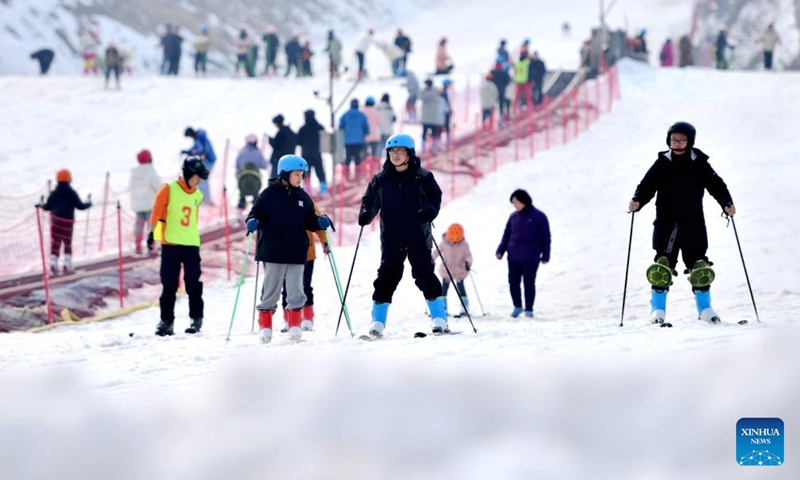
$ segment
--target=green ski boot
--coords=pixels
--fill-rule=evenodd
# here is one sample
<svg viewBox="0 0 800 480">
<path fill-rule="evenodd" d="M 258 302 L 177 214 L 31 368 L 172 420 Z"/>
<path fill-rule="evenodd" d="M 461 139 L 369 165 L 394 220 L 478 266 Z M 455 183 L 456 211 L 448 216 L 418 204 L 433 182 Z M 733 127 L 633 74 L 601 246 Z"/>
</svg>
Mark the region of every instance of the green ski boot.
<svg viewBox="0 0 800 480">
<path fill-rule="evenodd" d="M 673 284 L 672 277 L 677 275 L 677 271 L 670 268 L 668 259 L 665 255 L 657 259 L 655 263 L 650 266 L 646 271 L 646 275 L 649 283 L 657 288 L 665 288 Z"/>
<path fill-rule="evenodd" d="M 691 269 L 687 269 L 683 272 L 689 275 L 688 279 L 693 288 L 700 288 L 709 286 L 715 278 L 715 271 L 710 267 L 714 264 L 701 259 L 696 261 Z"/>
</svg>

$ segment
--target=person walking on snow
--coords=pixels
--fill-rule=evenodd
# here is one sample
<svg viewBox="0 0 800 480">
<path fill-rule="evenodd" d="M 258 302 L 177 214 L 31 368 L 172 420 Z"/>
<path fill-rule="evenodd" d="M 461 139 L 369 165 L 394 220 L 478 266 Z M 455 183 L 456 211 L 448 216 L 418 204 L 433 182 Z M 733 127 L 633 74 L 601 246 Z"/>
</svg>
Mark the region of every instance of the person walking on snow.
<svg viewBox="0 0 800 480">
<path fill-rule="evenodd" d="M 51 212 L 50 221 L 51 221 L 50 234 L 51 243 L 50 258 L 51 273 L 55 275 L 59 274 L 58 262 L 62 242 L 64 246 L 64 261 L 63 274 L 70 274 L 74 273 L 72 261 L 72 241 L 75 219 L 75 209 L 84 210 L 92 207 L 91 193 L 86 203 L 82 202 L 78 194 L 70 185 L 72 179 L 70 170 L 61 169 L 56 174 L 57 186 L 49 195 L 43 206 L 43 210 Z"/>
<path fill-rule="evenodd" d="M 138 165 L 131 170 L 129 185 L 131 208 L 135 213 L 136 217 L 134 230 L 135 252 L 138 256 L 144 253 L 142 243 L 145 237 L 144 228 L 148 225 L 157 192 L 164 183 L 158 174 L 152 163 L 151 151 L 144 149 L 137 154 Z"/>
<path fill-rule="evenodd" d="M 203 194 L 204 198 L 208 205 L 214 206 L 215 204 L 211 196 L 210 188 L 207 179 L 213 169 L 217 158 L 212 145 L 205 130 L 201 129 L 195 130 L 190 126 L 184 130 L 184 136 L 188 138 L 192 138 L 194 142 L 192 147 L 181 152 L 186 155 L 200 157 L 209 173 L 200 180 L 199 188 Z"/>
<path fill-rule="evenodd" d="M 271 342 L 273 330 L 272 321 L 285 282 L 287 292 L 287 320 L 291 341 L 299 341 L 302 337 L 303 308 L 307 299 L 303 287 L 303 274 L 306 264 L 309 246 L 307 231 L 325 230 L 332 225 L 328 216 L 317 216 L 312 199 L 301 187 L 304 173 L 308 171 L 308 164 L 303 158 L 296 155 L 285 155 L 278 162 L 279 177 L 270 180 L 267 188 L 262 191 L 249 213 L 246 225 L 249 234 L 259 231 L 256 253 L 256 261 L 263 262 L 264 282 L 262 289 L 261 302 L 257 305 L 260 342 L 267 343 Z"/>
<path fill-rule="evenodd" d="M 115 84 L 117 89 L 120 89 L 120 82 L 119 78 L 121 73 L 121 54 L 113 41 L 110 41 L 105 51 L 105 82 L 104 87 L 108 89 L 111 72 L 113 72 L 115 77 Z"/>
<path fill-rule="evenodd" d="M 773 23 L 770 23 L 760 39 L 762 44 L 764 64 L 765 70 L 772 70 L 774 48 L 782 41 L 775 30 Z"/>
<path fill-rule="evenodd" d="M 535 284 L 537 272 L 540 264 L 546 264 L 550 261 L 551 239 L 548 219 L 545 214 L 532 205 L 532 199 L 526 190 L 518 189 L 513 192 L 510 199 L 516 211 L 510 215 L 505 228 L 501 242 L 496 252 L 496 259 L 501 260 L 504 254 L 508 252 L 508 279 L 510 291 L 514 308 L 510 315 L 516 319 L 523 311 L 522 296 L 520 286 L 520 280 L 524 285 L 524 308 L 525 316 L 530 318 L 534 317 L 534 306 L 536 290 Z"/>
<path fill-rule="evenodd" d="M 386 142 L 390 136 L 394 133 L 394 129 L 393 125 L 396 121 L 396 115 L 390 102 L 390 95 L 384 92 L 377 107 L 377 110 L 380 115 L 380 130 L 381 138 L 380 143 L 381 147 L 385 146 Z"/>
<path fill-rule="evenodd" d="M 301 65 L 300 63 L 301 59 L 302 47 L 299 42 L 299 34 L 293 34 L 291 38 L 284 47 L 287 60 L 287 65 L 284 77 L 288 77 L 291 71 L 293 66 L 297 77 L 301 76 Z"/>
<path fill-rule="evenodd" d="M 422 167 L 412 137 L 406 134 L 395 134 L 386 142 L 387 157 L 382 169 L 372 178 L 362 199 L 357 222 L 362 228 L 370 224 L 376 215 L 380 214 L 381 262 L 374 285 L 372 317 L 369 333 L 371 337 L 381 337 L 385 329 L 388 311 L 393 295 L 403 275 L 403 265 L 407 257 L 411 266 L 411 273 L 417 287 L 422 291 L 430 310 L 433 333 L 440 334 L 449 332 L 441 285 L 434 272 L 434 265 L 431 255 L 432 243 L 431 222 L 437 217 L 441 204 L 442 192 L 432 173 Z"/>
<path fill-rule="evenodd" d="M 245 75 L 252 76 L 251 63 L 251 54 L 254 43 L 247 33 L 246 29 L 242 28 L 239 33 L 238 37 L 234 42 L 236 54 L 237 56 L 235 68 L 235 75 L 238 76 L 240 65 L 242 66 Z"/>
<path fill-rule="evenodd" d="M 358 179 L 361 175 L 363 168 L 361 166 L 363 158 L 366 141 L 366 137 L 370 134 L 370 129 L 369 122 L 365 114 L 359 110 L 359 104 L 358 99 L 352 98 L 350 105 L 351 108 L 340 117 L 338 128 L 343 132 L 345 149 L 346 154 L 344 163 L 345 175 L 346 180 Z M 355 175 L 351 177 L 350 170 L 350 166 L 351 162 L 355 162 Z"/>
<path fill-rule="evenodd" d="M 327 42 L 325 50 L 329 57 L 330 71 L 333 77 L 338 78 L 339 76 L 339 72 L 342 60 L 342 45 L 339 39 L 335 37 L 333 29 L 328 32 Z"/>
<path fill-rule="evenodd" d="M 375 105 L 375 98 L 369 95 L 365 100 L 365 105 L 362 111 L 367 119 L 369 127 L 369 132 L 365 138 L 367 149 L 365 162 L 369 165 L 375 163 L 379 163 L 380 154 L 382 149 L 381 138 L 381 116 Z"/>
<path fill-rule="evenodd" d="M 199 156 L 191 156 L 185 159 L 182 166 L 182 176 L 175 181 L 162 185 L 157 194 L 150 218 L 151 229 L 147 241 L 148 249 L 152 251 L 156 240 L 162 244 L 160 274 L 162 286 L 162 293 L 159 300 L 160 312 L 160 321 L 155 332 L 156 336 L 170 336 L 174 334 L 174 309 L 181 270 L 183 266 L 185 290 L 189 299 L 189 315 L 191 323 L 184 333 L 197 334 L 203 326 L 204 305 L 202 294 L 200 245 L 201 241 L 198 225 L 198 210 L 204 199 L 203 193 L 197 188 L 201 180 L 208 179 L 209 171 Z"/>
<path fill-rule="evenodd" d="M 672 67 L 674 64 L 674 50 L 672 42 L 670 38 L 667 38 L 661 49 L 660 56 L 660 67 Z"/>
<path fill-rule="evenodd" d="M 272 25 L 268 25 L 262 39 L 265 45 L 266 66 L 265 67 L 264 76 L 269 75 L 271 69 L 273 75 L 277 75 L 277 68 L 276 63 L 277 53 L 280 46 L 280 41 L 276 33 L 276 28 Z"/>
<path fill-rule="evenodd" d="M 419 89 L 419 83 L 416 74 L 412 71 L 406 70 L 406 81 L 403 85 L 407 88 L 408 96 L 406 102 L 406 111 L 408 123 L 415 123 L 418 121 L 416 107 L 416 103 L 418 99 Z"/>
<path fill-rule="evenodd" d="M 444 122 L 446 106 L 444 100 L 438 90 L 433 87 L 433 83 L 431 79 L 426 79 L 424 83 L 425 87 L 419 94 L 419 98 L 421 102 L 421 113 L 420 120 L 422 124 L 422 151 L 425 151 L 428 134 L 432 135 L 431 150 L 431 154 L 436 154 L 438 150 Z"/>
<path fill-rule="evenodd" d="M 196 75 L 206 74 L 208 53 L 211 45 L 211 40 L 209 34 L 209 29 L 207 25 L 204 24 L 199 27 L 199 33 L 195 38 L 194 46 L 195 52 L 194 70 Z"/>
<path fill-rule="evenodd" d="M 242 219 L 244 213 L 244 209 L 246 205 L 247 197 L 252 197 L 253 203 L 258 196 L 261 190 L 262 183 L 261 174 L 261 170 L 267 170 L 269 166 L 257 144 L 258 140 L 257 135 L 250 133 L 245 138 L 245 145 L 238 154 L 236 160 L 235 168 L 239 193 L 239 200 L 237 206 Z"/>
<path fill-rule="evenodd" d="M 647 269 L 647 277 L 651 285 L 651 322 L 661 324 L 665 322 L 667 293 L 671 284 L 680 250 L 694 293 L 698 316 L 708 322 L 719 323 L 720 319 L 711 306 L 710 285 L 715 276 L 707 256 L 708 241 L 703 210 L 703 197 L 706 189 L 712 195 L 726 215 L 735 216 L 736 210 L 726 185 L 709 164 L 707 155 L 695 147 L 696 129 L 688 122 L 677 122 L 668 129 L 666 140 L 669 149 L 658 153 L 657 159 L 647 172 L 637 187 L 629 206 L 630 212 L 637 212 L 656 195 L 656 216 L 652 241 L 656 263 Z"/>
<path fill-rule="evenodd" d="M 486 74 L 485 79 L 479 91 L 482 113 L 482 121 L 485 125 L 487 121 L 492 119 L 492 114 L 499 102 L 499 93 L 497 87 L 493 81 L 493 76 L 491 72 Z"/>
<path fill-rule="evenodd" d="M 297 139 L 296 134 L 292 131 L 290 127 L 284 124 L 284 118 L 282 114 L 278 114 L 272 120 L 273 124 L 278 130 L 275 136 L 269 138 L 269 143 L 272 148 L 272 153 L 270 159 L 271 169 L 270 178 L 274 178 L 278 176 L 278 165 L 280 158 L 286 155 L 294 155 L 297 144 Z"/>
<path fill-rule="evenodd" d="M 473 260 L 469 245 L 465 238 L 463 226 L 457 223 L 453 223 L 448 228 L 439 245 L 443 259 L 443 261 L 438 270 L 439 275 L 442 279 L 442 298 L 447 312 L 447 296 L 451 280 L 447 272 L 448 268 L 456 283 L 455 287 L 457 295 L 460 296 L 461 312 L 454 317 L 460 317 L 466 314 L 469 306 L 469 302 L 464 284 L 464 280 L 468 277 Z M 439 257 L 439 251 L 434 249 L 432 257 L 434 261 Z"/>
</svg>

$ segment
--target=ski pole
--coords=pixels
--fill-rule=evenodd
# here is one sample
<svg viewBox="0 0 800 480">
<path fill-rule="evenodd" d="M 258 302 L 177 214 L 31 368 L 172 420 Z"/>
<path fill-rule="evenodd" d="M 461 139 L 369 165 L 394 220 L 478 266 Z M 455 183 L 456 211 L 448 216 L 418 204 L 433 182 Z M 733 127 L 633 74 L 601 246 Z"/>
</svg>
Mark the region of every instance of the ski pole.
<svg viewBox="0 0 800 480">
<path fill-rule="evenodd" d="M 246 245 L 246 249 L 242 266 L 237 289 L 231 318 L 228 333 L 226 339 L 226 346 L 230 340 L 230 333 L 231 333 L 237 305 L 242 284 L 243 284 L 245 270 L 249 255 L 250 248 L 252 239 L 252 235 L 247 235 L 248 239 Z"/>
<path fill-rule="evenodd" d="M 340 302 L 344 310 L 345 319 L 349 330 L 352 336 L 354 336 L 350 320 L 349 313 L 348 309 L 344 303 L 343 298 L 341 283 L 339 276 L 338 271 L 332 249 L 330 249 L 330 245 L 328 245 L 329 251 L 328 257 L 330 265 L 332 270 Z"/>
<path fill-rule="evenodd" d="M 254 333 L 255 318 L 256 312 L 256 307 L 258 295 L 258 282 L 260 262 L 257 261 L 256 273 L 255 278 L 254 297 L 252 314 L 251 329 L 251 333 Z"/>
<path fill-rule="evenodd" d="M 733 226 L 734 231 L 736 240 L 746 279 L 751 299 L 754 309 L 757 320 L 760 324 L 760 321 L 754 297 L 744 259 L 734 219 L 731 215 L 729 218 Z"/>
<path fill-rule="evenodd" d="M 346 298 L 348 293 L 351 280 L 357 255 L 358 249 L 360 245 L 360 240 L 363 234 L 364 226 L 361 226 L 357 240 L 356 247 L 354 253 L 353 260 L 347 282 L 342 299 L 342 304 L 339 315 L 335 332 L 335 336 L 337 336 L 341 321 L 345 308 L 346 303 Z"/>
<path fill-rule="evenodd" d="M 431 236 L 434 245 L 438 253 L 444 267 L 456 291 L 458 290 L 456 283 L 452 274 L 438 245 L 438 244 L 433 236 Z M 462 307 L 464 310 L 473 329 L 474 333 L 477 333 L 477 330 L 472 320 L 471 316 L 465 303 L 459 291 L 458 297 Z"/>
<path fill-rule="evenodd" d="M 629 267 L 631 250 L 633 230 L 634 224 L 635 212 L 630 212 L 631 216 L 631 223 L 627 256 L 625 275 L 625 280 L 624 284 L 622 305 L 620 327 L 624 326 L 623 325 L 625 304 L 626 300 L 627 287 L 629 271 Z"/>
<path fill-rule="evenodd" d="M 486 316 L 486 314 L 483 308 L 482 304 L 474 278 L 472 274 L 472 270 L 471 271 L 470 269 L 469 276 L 472 281 L 476 296 L 477 299 L 481 310 L 482 316 Z"/>
</svg>

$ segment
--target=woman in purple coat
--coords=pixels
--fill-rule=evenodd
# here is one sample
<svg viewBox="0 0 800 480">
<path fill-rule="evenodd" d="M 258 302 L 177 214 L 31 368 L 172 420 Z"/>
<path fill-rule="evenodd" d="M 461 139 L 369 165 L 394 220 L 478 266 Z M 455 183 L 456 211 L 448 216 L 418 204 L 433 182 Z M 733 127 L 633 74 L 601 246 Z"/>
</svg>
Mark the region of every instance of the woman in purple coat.
<svg viewBox="0 0 800 480">
<path fill-rule="evenodd" d="M 509 218 L 500 244 L 496 253 L 497 259 L 502 259 L 503 255 L 508 251 L 508 278 L 511 296 L 514 307 L 511 316 L 516 318 L 523 312 L 520 283 L 524 282 L 525 296 L 524 309 L 526 317 L 534 317 L 533 307 L 535 296 L 535 282 L 539 263 L 546 264 L 550 259 L 551 238 L 548 220 L 545 214 L 533 207 L 530 195 L 524 190 L 518 189 L 513 192 L 510 199 L 516 210 Z"/>
</svg>

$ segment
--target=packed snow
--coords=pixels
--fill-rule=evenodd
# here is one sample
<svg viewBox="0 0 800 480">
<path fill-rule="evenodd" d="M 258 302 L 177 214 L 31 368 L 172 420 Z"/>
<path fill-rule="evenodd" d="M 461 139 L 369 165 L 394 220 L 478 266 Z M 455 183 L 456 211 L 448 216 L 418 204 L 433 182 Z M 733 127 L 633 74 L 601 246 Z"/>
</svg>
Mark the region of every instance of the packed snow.
<svg viewBox="0 0 800 480">
<path fill-rule="evenodd" d="M 168 478 L 517 479 L 639 479 L 798 478 L 797 445 L 787 439 L 786 464 L 763 471 L 736 465 L 735 424 L 741 417 L 781 417 L 790 436 L 800 420 L 796 402 L 800 392 L 794 374 L 799 336 L 794 314 L 800 307 L 799 225 L 794 211 L 800 200 L 795 119 L 800 115 L 798 74 L 657 69 L 624 60 L 620 65 L 622 100 L 577 140 L 487 174 L 471 192 L 446 206 L 435 223 L 436 240 L 453 221 L 463 224 L 475 258 L 472 279 L 467 282 L 474 327 L 464 317 L 450 322 L 462 335 L 414 339 L 413 332 L 430 330 L 423 299 L 407 272 L 390 308 L 385 340 L 368 343 L 351 337 L 344 319 L 335 338 L 339 309 L 331 269 L 322 255 L 315 264 L 316 329 L 296 345 L 280 334 L 266 346 L 250 331 L 255 279 L 243 282 L 235 317 L 231 318 L 237 282 L 205 284 L 205 329 L 197 336 L 153 337 L 159 309 L 149 308 L 109 322 L 0 336 L 0 459 L 4 479 Z M 38 79 L 0 78 L 0 91 L 13 91 L 9 109 L 3 101 L 0 161 L 16 180 L 0 179 L 4 192 L 24 182 L 32 191 L 70 155 L 79 192 L 91 187 L 109 167 L 123 177 L 137 149 L 152 144 L 158 169 L 167 175 L 176 169 L 182 127 L 189 122 L 234 137 L 265 126 L 280 109 L 296 123 L 312 98 L 303 83 L 184 79 L 174 83 L 154 78 L 130 79 L 121 92 L 105 92 L 80 78 Z M 666 128 L 677 119 L 691 121 L 698 129 L 697 144 L 729 187 L 737 208 L 736 225 L 761 321 L 756 321 L 732 226 L 719 216 L 720 207 L 706 198 L 709 252 L 717 273 L 711 296 L 724 324 L 714 326 L 698 321 L 689 284 L 680 274 L 669 296 L 667 313 L 674 329 L 649 325 L 649 288 L 643 272 L 651 262 L 652 203 L 632 218 L 626 208 L 637 184 L 665 144 Z M 512 208 L 508 197 L 515 188 L 525 188 L 549 218 L 553 239 L 552 260 L 539 268 L 535 319 L 511 320 L 505 263 L 493 256 Z M 373 282 L 381 254 L 378 234 L 366 234 L 359 245 L 347 301 L 356 337 L 368 327 Z M 688 2 L 659 2 L 646 18 L 677 18 L 675 3 L 688 13 Z M 356 249 L 350 245 L 333 250 L 343 279 L 347 279 Z M 634 223 L 624 324 L 619 327 L 630 223 Z M 473 22 L 478 3 L 469 2 L 463 10 L 450 10 L 454 26 Z M 564 3 L 577 32 L 578 17 L 588 26 L 595 16 L 580 9 L 577 0 Z M 188 326 L 186 298 L 176 304 L 176 331 Z M 494 46 L 463 34 L 463 43 L 491 54 Z M 374 94 L 390 87 L 373 81 L 359 95 Z M 115 118 L 124 119 L 124 136 L 109 128 Z M 490 24 L 487 39 L 501 36 L 500 25 Z M 44 139 L 30 131 L 44 118 Z M 50 107 L 36 104 L 47 94 Z M 451 291 L 450 310 L 458 308 Z"/>
</svg>

